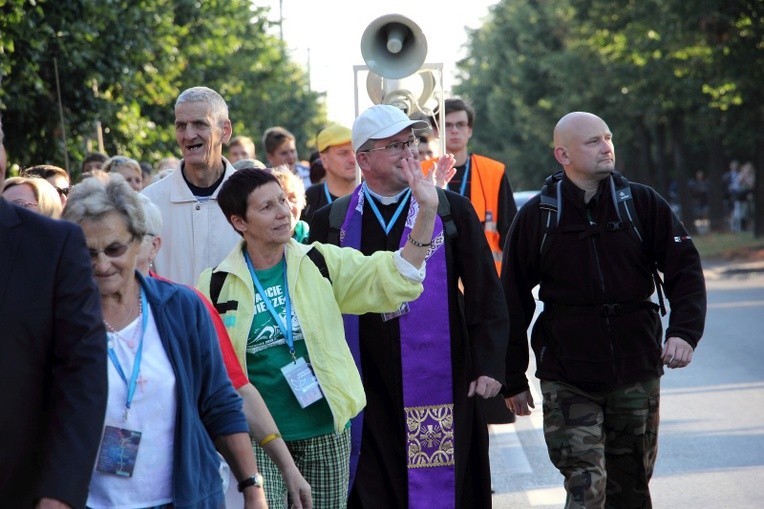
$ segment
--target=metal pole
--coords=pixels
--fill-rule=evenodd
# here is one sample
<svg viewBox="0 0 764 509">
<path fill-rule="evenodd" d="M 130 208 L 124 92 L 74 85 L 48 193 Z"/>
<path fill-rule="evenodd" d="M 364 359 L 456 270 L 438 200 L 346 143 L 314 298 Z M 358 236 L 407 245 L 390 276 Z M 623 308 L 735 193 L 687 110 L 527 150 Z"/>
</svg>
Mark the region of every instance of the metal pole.
<svg viewBox="0 0 764 509">
<path fill-rule="evenodd" d="M 56 84 L 58 104 L 59 113 L 62 132 L 65 167 L 66 171 L 71 175 L 69 167 L 67 140 L 64 116 L 62 102 L 57 61 L 57 57 L 54 56 L 53 60 L 54 66 L 54 71 Z"/>
<path fill-rule="evenodd" d="M 358 72 L 362 70 L 367 70 L 368 72 L 368 67 L 364 65 L 353 65 L 354 77 L 354 89 L 355 111 L 355 118 L 357 118 L 360 114 L 359 94 L 358 85 Z M 362 176 L 360 168 L 356 160 L 356 175 L 355 182 L 356 186 L 360 184 L 362 180 Z"/>
<path fill-rule="evenodd" d="M 283 43 L 284 38 L 283 29 L 283 0 L 279 0 L 279 21 L 280 35 L 280 39 Z"/>
<path fill-rule="evenodd" d="M 312 92 L 311 75 L 311 50 L 309 47 L 307 50 L 307 68 L 308 86 L 308 90 Z"/>
<path fill-rule="evenodd" d="M 103 134 L 102 125 L 99 119 L 95 119 L 95 131 L 97 142 L 98 148 L 98 152 L 105 153 Z M 92 84 L 92 88 L 95 98 L 99 98 L 99 93 L 97 81 L 93 78 Z"/>
</svg>

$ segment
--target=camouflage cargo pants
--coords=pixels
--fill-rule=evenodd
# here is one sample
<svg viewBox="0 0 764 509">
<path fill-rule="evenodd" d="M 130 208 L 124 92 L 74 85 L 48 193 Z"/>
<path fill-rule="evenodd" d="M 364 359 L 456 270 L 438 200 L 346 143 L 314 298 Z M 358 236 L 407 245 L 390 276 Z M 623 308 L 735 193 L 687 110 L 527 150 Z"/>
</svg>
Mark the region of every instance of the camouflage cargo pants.
<svg viewBox="0 0 764 509">
<path fill-rule="evenodd" d="M 550 458 L 553 463 L 564 476 L 567 495 L 565 508 L 651 508 L 651 502 L 648 484 L 652 474 L 657 452 L 657 437 L 659 418 L 659 401 L 660 379 L 628 385 L 606 393 L 589 393 L 559 382 L 541 381 L 543 397 L 544 432 Z"/>
</svg>

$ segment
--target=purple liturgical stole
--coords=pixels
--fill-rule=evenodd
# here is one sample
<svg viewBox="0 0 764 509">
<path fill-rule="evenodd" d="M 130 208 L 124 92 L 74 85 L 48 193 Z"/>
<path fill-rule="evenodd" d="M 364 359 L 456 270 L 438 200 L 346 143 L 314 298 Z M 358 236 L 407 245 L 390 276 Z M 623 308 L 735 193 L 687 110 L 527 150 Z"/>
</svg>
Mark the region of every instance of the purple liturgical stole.
<svg viewBox="0 0 764 509">
<path fill-rule="evenodd" d="M 403 394 L 407 436 L 405 447 L 407 452 L 409 508 L 430 508 L 436 499 L 439 508 L 453 508 L 455 504 L 455 448 L 450 334 L 448 304 L 447 271 L 445 253 L 443 223 L 437 215 L 432 243 L 427 255 L 427 274 L 422 295 L 408 304 L 410 311 L 399 317 L 401 347 Z M 340 245 L 360 249 L 362 218 L 365 197 L 361 185 L 352 194 L 347 214 L 340 231 Z M 359 370 L 361 371 L 358 316 L 344 315 L 346 337 Z M 352 420 L 351 487 L 354 477 L 360 449 L 363 419 L 362 413 Z M 412 196 L 400 245 L 405 245 L 419 208 Z"/>
</svg>

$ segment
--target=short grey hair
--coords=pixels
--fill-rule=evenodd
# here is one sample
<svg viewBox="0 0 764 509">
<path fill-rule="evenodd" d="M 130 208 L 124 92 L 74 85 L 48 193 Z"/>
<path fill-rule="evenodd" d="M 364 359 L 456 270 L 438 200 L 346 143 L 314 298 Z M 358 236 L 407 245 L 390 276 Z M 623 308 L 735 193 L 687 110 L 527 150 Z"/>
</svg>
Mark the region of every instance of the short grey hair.
<svg viewBox="0 0 764 509">
<path fill-rule="evenodd" d="M 368 151 L 374 148 L 374 139 L 367 139 L 361 146 L 360 145 L 356 151 L 356 153 L 360 153 Z"/>
<path fill-rule="evenodd" d="M 138 196 L 144 211 L 146 223 L 147 234 L 154 236 L 161 236 L 163 224 L 161 211 L 157 205 L 149 199 L 146 195 L 139 193 Z"/>
<path fill-rule="evenodd" d="M 208 104 L 212 113 L 213 118 L 217 120 L 219 126 L 222 127 L 224 121 L 228 120 L 229 111 L 227 104 L 221 95 L 217 92 L 207 87 L 198 86 L 189 88 L 183 91 L 178 97 L 175 104 L 175 109 L 181 104 L 187 103 L 202 102 Z"/>
<path fill-rule="evenodd" d="M 296 195 L 298 199 L 298 206 L 304 208 L 306 204 L 305 186 L 303 180 L 297 175 L 286 165 L 279 165 L 270 169 L 271 174 L 278 180 L 280 185 L 285 193 L 289 190 L 293 191 Z"/>
<path fill-rule="evenodd" d="M 107 178 L 88 178 L 73 187 L 69 195 L 62 218 L 81 225 L 85 220 L 98 220 L 107 214 L 115 212 L 121 215 L 129 232 L 138 240 L 142 240 L 147 231 L 145 213 L 138 194 L 130 186 L 121 174 L 115 173 L 109 173 Z"/>
</svg>

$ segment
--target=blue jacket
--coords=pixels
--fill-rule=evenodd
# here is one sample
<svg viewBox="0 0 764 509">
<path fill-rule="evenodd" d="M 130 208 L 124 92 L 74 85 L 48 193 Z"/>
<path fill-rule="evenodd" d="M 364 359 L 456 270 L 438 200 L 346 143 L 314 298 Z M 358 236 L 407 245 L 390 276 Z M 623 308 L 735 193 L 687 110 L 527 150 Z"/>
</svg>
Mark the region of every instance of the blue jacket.
<svg viewBox="0 0 764 509">
<path fill-rule="evenodd" d="M 138 275 L 141 286 L 145 289 L 161 340 L 176 376 L 177 398 L 177 412 L 175 432 L 173 503 L 174 508 L 217 509 L 224 506 L 224 495 L 218 468 L 220 463 L 213 441 L 220 436 L 249 431 L 242 409 L 242 403 L 232 386 L 226 372 L 213 326 L 207 310 L 193 290 L 180 285 Z"/>
</svg>

